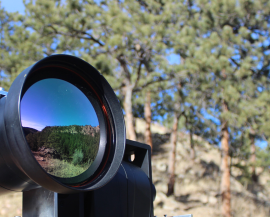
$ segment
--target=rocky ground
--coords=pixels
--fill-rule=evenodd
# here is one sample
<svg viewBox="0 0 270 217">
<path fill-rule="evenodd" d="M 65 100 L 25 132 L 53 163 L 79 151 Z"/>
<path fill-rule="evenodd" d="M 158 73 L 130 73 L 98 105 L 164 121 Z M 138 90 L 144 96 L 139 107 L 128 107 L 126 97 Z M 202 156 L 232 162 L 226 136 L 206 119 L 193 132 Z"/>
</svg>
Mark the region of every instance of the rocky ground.
<svg viewBox="0 0 270 217">
<path fill-rule="evenodd" d="M 191 214 L 195 217 L 220 217 L 220 194 L 219 190 L 220 176 L 220 153 L 218 147 L 211 146 L 200 138 L 195 138 L 196 142 L 196 159 L 193 163 L 189 157 L 189 145 L 188 136 L 184 133 L 179 133 L 179 137 L 177 145 L 176 168 L 176 174 L 175 196 L 166 197 L 167 185 L 167 177 L 168 153 L 170 148 L 169 141 L 169 131 L 164 127 L 157 124 L 152 125 L 154 147 L 152 161 L 153 181 L 156 187 L 157 192 L 156 199 L 154 203 L 155 208 L 154 210 L 156 217 L 163 217 L 165 213 L 169 216 L 178 215 Z M 260 185 L 256 194 L 252 193 L 235 178 L 241 172 L 233 168 L 231 181 L 232 199 L 232 211 L 233 217 L 270 217 L 270 176 L 267 171 L 260 176 Z M 21 192 L 0 197 L 0 217 L 13 217 L 17 215 L 21 215 Z M 138 140 L 143 140 L 144 126 L 144 122 L 140 120 L 136 120 L 136 129 L 139 136 Z"/>
<path fill-rule="evenodd" d="M 167 129 L 157 124 L 152 129 L 154 134 L 153 139 L 154 147 L 152 161 L 153 181 L 157 191 L 157 195 L 154 204 L 154 212 L 157 217 L 162 217 L 166 214 L 170 216 L 189 214 L 193 214 L 194 217 L 216 217 L 220 216 L 220 204 L 221 200 L 219 188 L 220 182 L 220 166 L 221 155 L 218 147 L 212 146 L 198 137 L 194 138 L 196 145 L 196 159 L 193 163 L 190 159 L 189 137 L 184 133 L 179 133 L 177 145 L 176 166 L 176 175 L 175 196 L 166 197 L 168 176 L 167 175 L 168 156 L 170 148 L 169 139 L 169 133 Z M 269 195 L 270 191 L 270 178 L 268 171 L 262 174 L 259 181 L 258 191 L 254 194 L 250 192 L 235 178 L 239 175 L 240 171 L 232 169 L 231 187 L 232 195 L 232 216 L 237 217 L 270 217 L 270 199 Z M 141 120 L 137 120 L 137 132 L 143 134 L 144 130 L 144 124 Z M 140 140 L 144 139 L 141 136 Z"/>
<path fill-rule="evenodd" d="M 43 168 L 47 173 L 50 168 L 51 164 L 50 162 L 54 156 L 56 156 L 60 157 L 55 150 L 51 148 L 47 148 L 42 146 L 36 151 L 32 151 L 33 154 L 35 158 L 38 162 Z"/>
<path fill-rule="evenodd" d="M 168 197 L 166 196 L 167 186 L 167 167 L 169 144 L 165 143 L 160 146 L 163 150 L 163 154 L 154 154 L 152 161 L 153 173 L 153 180 L 157 190 L 157 194 L 155 202 L 155 215 L 160 216 L 164 214 L 173 215 L 187 214 L 190 213 L 197 217 L 216 217 L 220 215 L 220 194 L 219 190 L 220 176 L 220 172 L 219 168 L 220 162 L 220 156 L 219 149 L 210 146 L 205 143 L 196 149 L 197 159 L 192 163 L 189 158 L 189 153 L 188 148 L 185 143 L 179 141 L 177 145 L 176 172 L 175 196 Z M 238 181 L 233 177 L 231 178 L 232 206 L 233 216 L 256 216 L 265 217 L 270 216 L 270 201 L 268 196 L 269 188 L 268 185 L 264 191 L 255 195 L 246 190 L 246 188 Z M 261 181 L 266 185 L 269 180 L 269 176 L 265 174 L 264 180 Z"/>
</svg>

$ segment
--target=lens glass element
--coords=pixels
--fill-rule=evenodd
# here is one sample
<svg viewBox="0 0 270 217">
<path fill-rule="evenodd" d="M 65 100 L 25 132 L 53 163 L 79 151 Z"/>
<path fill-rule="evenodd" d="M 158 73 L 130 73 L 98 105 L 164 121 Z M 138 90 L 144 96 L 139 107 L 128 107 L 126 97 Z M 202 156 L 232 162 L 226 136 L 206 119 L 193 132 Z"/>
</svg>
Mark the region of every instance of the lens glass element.
<svg viewBox="0 0 270 217">
<path fill-rule="evenodd" d="M 99 148 L 100 134 L 99 124 L 97 115 L 88 97 L 78 88 L 74 85 L 64 80 L 52 78 L 48 78 L 39 81 L 33 84 L 25 93 L 21 101 L 21 121 L 25 137 L 36 160 L 46 172 L 57 177 L 64 178 L 76 177 L 84 172 L 90 167 L 96 156 Z"/>
</svg>

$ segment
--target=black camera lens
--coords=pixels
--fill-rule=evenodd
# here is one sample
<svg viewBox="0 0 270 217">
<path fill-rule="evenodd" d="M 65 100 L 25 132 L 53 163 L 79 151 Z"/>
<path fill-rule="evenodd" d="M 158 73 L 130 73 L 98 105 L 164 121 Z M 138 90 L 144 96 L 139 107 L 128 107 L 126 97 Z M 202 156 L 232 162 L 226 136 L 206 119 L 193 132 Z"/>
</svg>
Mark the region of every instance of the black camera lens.
<svg viewBox="0 0 270 217">
<path fill-rule="evenodd" d="M 0 156 L 0 169 L 6 172 L 5 177 L 10 177 L 10 180 L 0 178 L 0 186 L 8 190 L 26 191 L 41 186 L 55 192 L 62 193 L 73 193 L 98 189 L 110 181 L 118 171 L 124 154 L 125 146 L 125 128 L 123 114 L 118 100 L 109 84 L 99 72 L 89 64 L 75 57 L 64 55 L 55 55 L 43 59 L 25 70 L 15 79 L 7 96 L 0 100 L 1 107 L 0 114 L 0 137 L 3 141 Z"/>
</svg>

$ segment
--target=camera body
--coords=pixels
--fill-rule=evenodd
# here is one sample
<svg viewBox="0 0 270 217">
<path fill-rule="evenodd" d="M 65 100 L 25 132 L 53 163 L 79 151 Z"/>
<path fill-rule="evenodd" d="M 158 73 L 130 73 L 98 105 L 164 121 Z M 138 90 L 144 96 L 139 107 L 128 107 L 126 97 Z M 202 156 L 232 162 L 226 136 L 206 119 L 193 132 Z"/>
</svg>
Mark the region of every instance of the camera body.
<svg viewBox="0 0 270 217">
<path fill-rule="evenodd" d="M 155 196 L 155 189 L 152 183 L 151 158 L 151 151 L 150 146 L 126 139 L 124 118 L 121 106 L 113 90 L 104 77 L 92 66 L 79 58 L 68 55 L 54 55 L 45 58 L 24 70 L 13 82 L 8 93 L 0 91 L 0 195 L 16 191 L 23 192 L 23 217 L 30 217 L 99 217 L 103 216 L 118 217 L 153 217 L 153 200 Z"/>
</svg>

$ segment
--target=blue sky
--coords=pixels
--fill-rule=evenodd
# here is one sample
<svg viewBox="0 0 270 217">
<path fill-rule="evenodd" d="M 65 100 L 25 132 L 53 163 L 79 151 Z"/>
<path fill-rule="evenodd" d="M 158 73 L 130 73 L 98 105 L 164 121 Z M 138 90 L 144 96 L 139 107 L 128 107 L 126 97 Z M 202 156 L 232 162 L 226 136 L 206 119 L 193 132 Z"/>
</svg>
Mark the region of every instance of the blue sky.
<svg viewBox="0 0 270 217">
<path fill-rule="evenodd" d="M 23 0 L 0 0 L 1 4 L 1 6 L 5 8 L 6 11 L 11 12 L 18 12 L 22 14 L 24 13 L 24 7 Z"/>
<path fill-rule="evenodd" d="M 98 126 L 99 124 L 96 113 L 91 103 L 87 97 L 76 87 L 68 82 L 58 79 L 51 78 L 39 81 L 30 87 L 26 92 L 23 97 L 21 101 L 21 120 L 23 127 L 27 127 L 36 129 L 40 131 L 47 126 L 64 126 L 75 125 L 86 126 L 84 125 Z"/>
</svg>

